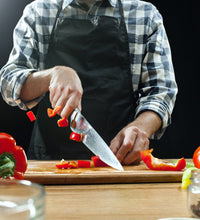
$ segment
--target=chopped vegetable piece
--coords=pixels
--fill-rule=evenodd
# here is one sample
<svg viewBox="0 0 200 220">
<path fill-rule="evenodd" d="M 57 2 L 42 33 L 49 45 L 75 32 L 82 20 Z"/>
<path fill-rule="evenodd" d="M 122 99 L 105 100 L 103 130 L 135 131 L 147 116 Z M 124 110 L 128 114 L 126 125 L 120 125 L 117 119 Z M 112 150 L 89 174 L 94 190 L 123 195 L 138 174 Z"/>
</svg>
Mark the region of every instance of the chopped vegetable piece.
<svg viewBox="0 0 200 220">
<path fill-rule="evenodd" d="M 73 161 L 70 161 L 69 164 L 69 168 L 73 169 L 78 167 L 78 166 L 77 162 Z"/>
<path fill-rule="evenodd" d="M 108 165 L 102 161 L 99 157 L 100 156 L 94 156 L 91 158 L 94 164 L 94 167 L 105 167 L 110 166 Z"/>
<path fill-rule="evenodd" d="M 194 165 L 196 168 L 200 168 L 200 145 L 195 151 L 193 155 L 193 161 Z"/>
<path fill-rule="evenodd" d="M 29 111 L 26 113 L 30 120 L 32 122 L 36 120 L 36 118 L 33 112 L 31 111 Z"/>
<path fill-rule="evenodd" d="M 15 139 L 11 136 L 8 134 L 4 133 L 0 133 L 0 177 L 4 178 L 8 178 L 13 177 L 17 179 L 23 179 L 23 176 L 27 168 L 27 160 L 25 152 L 22 147 L 16 145 Z"/>
<path fill-rule="evenodd" d="M 185 168 L 186 164 L 186 162 L 184 158 L 179 159 L 176 164 L 166 162 L 160 159 L 153 157 L 152 153 L 153 149 L 149 149 L 151 150 L 140 151 L 142 152 L 140 154 L 142 159 L 148 168 L 153 170 L 174 171 L 179 171 Z"/>
<path fill-rule="evenodd" d="M 69 139 L 70 137 L 70 139 L 78 142 L 82 141 L 82 135 L 74 132 L 71 132 Z"/>
<path fill-rule="evenodd" d="M 61 127 L 67 127 L 69 125 L 68 121 L 66 117 L 64 117 L 60 119 L 57 121 L 58 126 Z"/>
<path fill-rule="evenodd" d="M 71 162 L 66 161 L 63 159 L 58 163 L 57 162 L 56 167 L 59 169 L 69 169 L 67 168 L 71 169 L 76 168 L 78 167 L 78 163 L 74 161 L 69 161 Z"/>
<path fill-rule="evenodd" d="M 90 168 L 91 166 L 91 162 L 89 161 L 82 160 L 78 160 L 78 167 L 81 168 Z"/>
<path fill-rule="evenodd" d="M 61 107 L 62 106 L 57 106 L 53 109 L 49 108 L 47 109 L 47 113 L 49 117 L 50 118 L 55 117 L 58 112 L 60 111 Z"/>
<path fill-rule="evenodd" d="M 64 160 L 63 158 L 59 163 L 56 164 L 56 167 L 59 169 L 65 169 L 69 168 L 69 162 Z"/>
<path fill-rule="evenodd" d="M 191 167 L 187 169 L 186 169 L 183 174 L 182 178 L 182 182 L 181 187 L 183 189 L 187 189 L 188 185 L 192 184 L 191 183 L 191 179 L 190 181 L 191 175 L 191 171 L 197 169 L 196 167 Z"/>
</svg>

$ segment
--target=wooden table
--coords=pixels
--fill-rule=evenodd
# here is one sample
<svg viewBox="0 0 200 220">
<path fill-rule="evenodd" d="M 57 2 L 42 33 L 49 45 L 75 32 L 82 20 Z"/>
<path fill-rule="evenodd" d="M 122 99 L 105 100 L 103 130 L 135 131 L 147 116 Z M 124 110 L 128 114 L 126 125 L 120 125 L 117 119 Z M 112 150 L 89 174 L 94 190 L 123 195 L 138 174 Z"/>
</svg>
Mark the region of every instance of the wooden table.
<svg viewBox="0 0 200 220">
<path fill-rule="evenodd" d="M 160 218 L 175 217 L 191 217 L 187 208 L 187 195 L 186 191 L 181 189 L 181 183 L 139 183 L 135 184 L 123 184 L 77 185 L 45 185 L 46 195 L 46 219 L 49 220 L 81 219 L 88 220 L 129 220 L 156 220 Z"/>
<path fill-rule="evenodd" d="M 46 192 L 46 220 L 75 220 L 73 219 L 93 220 L 156 220 L 160 218 L 177 217 L 191 217 L 187 207 L 187 191 L 181 189 L 181 182 L 183 171 L 154 171 L 150 170 L 142 163 L 138 166 L 129 166 L 125 167 L 123 172 L 108 167 L 102 168 L 83 168 L 71 170 L 58 170 L 55 165 L 57 161 L 29 161 L 28 169 L 25 175 L 25 179 L 44 185 Z"/>
</svg>

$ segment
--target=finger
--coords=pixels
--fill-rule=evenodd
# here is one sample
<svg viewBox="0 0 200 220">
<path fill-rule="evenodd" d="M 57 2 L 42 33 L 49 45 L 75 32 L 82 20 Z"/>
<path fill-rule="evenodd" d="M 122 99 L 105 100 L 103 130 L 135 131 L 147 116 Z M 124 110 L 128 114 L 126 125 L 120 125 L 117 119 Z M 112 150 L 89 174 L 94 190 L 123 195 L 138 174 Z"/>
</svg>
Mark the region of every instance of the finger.
<svg viewBox="0 0 200 220">
<path fill-rule="evenodd" d="M 122 162 L 126 156 L 132 149 L 134 145 L 135 141 L 137 137 L 137 132 L 136 130 L 128 129 L 126 132 L 123 142 L 118 151 L 116 155 L 119 161 Z"/>
<path fill-rule="evenodd" d="M 59 88 L 57 88 L 55 93 L 53 97 L 52 98 L 51 104 L 53 108 L 54 108 L 59 105 L 63 106 L 61 105 L 63 105 L 63 100 L 61 103 L 60 98 L 62 101 L 63 93 L 63 89 Z"/>
<path fill-rule="evenodd" d="M 78 108 L 80 112 L 82 110 L 81 99 L 78 105 Z"/>
<path fill-rule="evenodd" d="M 52 101 L 56 91 L 55 87 L 51 85 L 50 87 L 49 85 L 49 99 L 52 104 Z"/>
<path fill-rule="evenodd" d="M 110 146 L 110 148 L 115 155 L 116 155 L 123 141 L 123 138 L 121 134 L 120 133 L 111 141 Z"/>
<path fill-rule="evenodd" d="M 135 141 L 134 146 L 131 152 L 128 153 L 122 162 L 125 166 L 126 165 L 133 163 L 137 161 L 141 161 L 140 152 L 140 151 L 145 149 L 149 147 L 146 145 L 149 145 L 149 141 L 145 133 L 143 132 L 139 132 L 137 135 L 137 137 Z"/>
<path fill-rule="evenodd" d="M 145 143 L 144 150 L 150 149 L 149 148 L 149 146 L 150 142 L 148 138 L 147 138 Z"/>
<path fill-rule="evenodd" d="M 65 104 L 65 105 L 61 112 L 61 117 L 65 117 L 67 118 L 71 115 L 75 108 L 79 105 L 79 101 L 73 96 L 69 97 L 69 98 Z"/>
<path fill-rule="evenodd" d="M 141 161 L 141 159 L 136 159 L 133 163 L 132 161 L 131 165 L 139 165 Z M 124 165 L 125 165 L 125 164 L 124 163 Z M 129 164 L 129 165 L 130 165 L 130 164 Z"/>
</svg>

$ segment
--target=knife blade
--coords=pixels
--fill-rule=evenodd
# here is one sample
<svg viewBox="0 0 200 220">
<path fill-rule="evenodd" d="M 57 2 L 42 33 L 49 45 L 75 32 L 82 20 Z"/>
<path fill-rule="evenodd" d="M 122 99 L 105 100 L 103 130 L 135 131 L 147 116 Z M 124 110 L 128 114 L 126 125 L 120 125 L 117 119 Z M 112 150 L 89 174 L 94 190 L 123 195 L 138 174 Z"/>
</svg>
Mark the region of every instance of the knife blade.
<svg viewBox="0 0 200 220">
<path fill-rule="evenodd" d="M 85 146 L 96 155 L 98 155 L 102 161 L 109 165 L 110 166 L 121 171 L 123 171 L 124 170 L 122 166 L 114 154 L 109 147 L 102 138 L 95 130 L 81 113 L 76 107 L 71 116 L 70 123 L 70 127 L 73 132 L 77 133 L 82 134 L 82 141 Z"/>
</svg>

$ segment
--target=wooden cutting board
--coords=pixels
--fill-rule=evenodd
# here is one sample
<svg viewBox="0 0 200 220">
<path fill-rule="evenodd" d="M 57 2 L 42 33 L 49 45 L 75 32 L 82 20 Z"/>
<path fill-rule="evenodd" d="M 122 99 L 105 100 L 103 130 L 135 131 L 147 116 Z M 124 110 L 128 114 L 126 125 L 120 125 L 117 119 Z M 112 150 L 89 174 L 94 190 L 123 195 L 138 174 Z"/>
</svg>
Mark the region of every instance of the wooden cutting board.
<svg viewBox="0 0 200 220">
<path fill-rule="evenodd" d="M 119 171 L 110 167 L 88 168 L 66 169 L 61 170 L 56 168 L 56 163 L 59 161 L 28 161 L 28 168 L 25 174 L 25 179 L 34 182 L 42 184 L 82 184 L 117 183 L 136 183 L 143 182 L 141 183 L 148 182 L 181 182 L 182 178 L 183 171 L 156 171 L 148 169 L 142 161 L 140 165 L 134 166 L 124 166 L 124 171 Z"/>
</svg>

